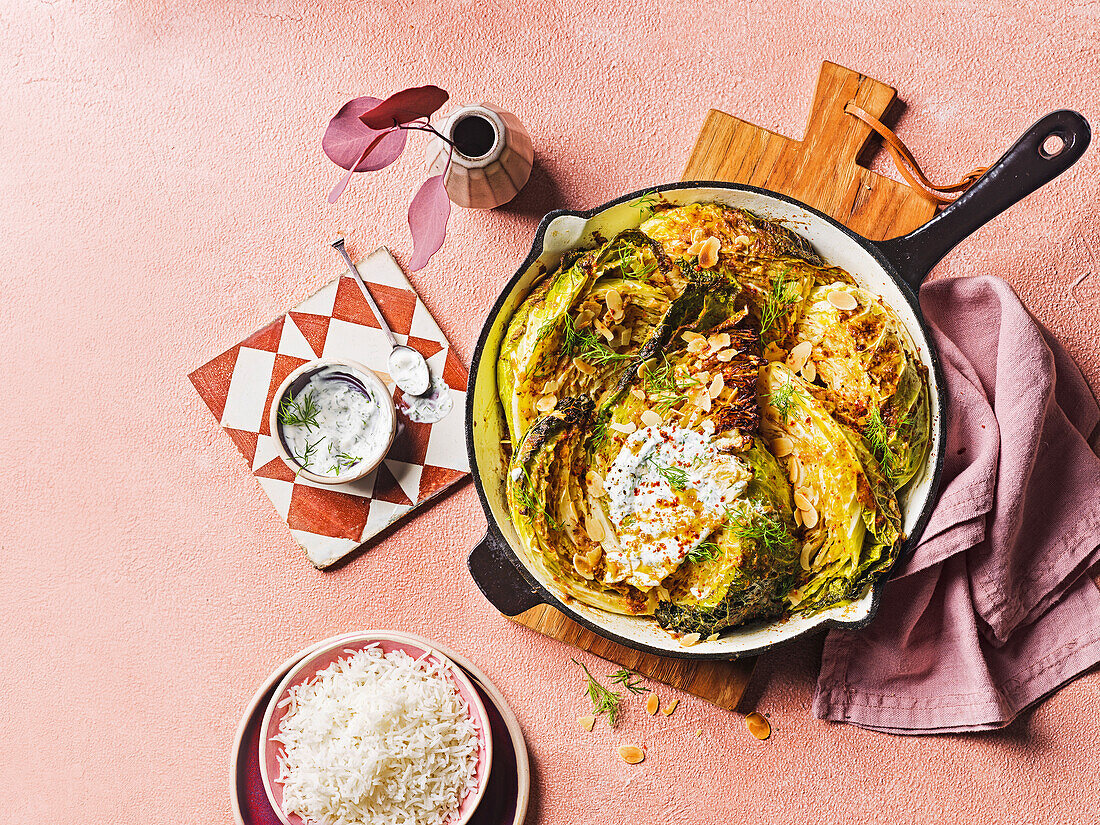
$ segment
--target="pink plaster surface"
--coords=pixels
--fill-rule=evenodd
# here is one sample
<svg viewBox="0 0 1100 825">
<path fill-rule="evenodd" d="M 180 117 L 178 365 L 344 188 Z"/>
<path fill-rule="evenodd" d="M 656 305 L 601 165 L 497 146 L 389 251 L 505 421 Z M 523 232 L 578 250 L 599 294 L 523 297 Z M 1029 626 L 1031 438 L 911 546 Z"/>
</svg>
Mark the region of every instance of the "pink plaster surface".
<svg viewBox="0 0 1100 825">
<path fill-rule="evenodd" d="M 468 361 L 485 311 L 524 253 L 539 215 L 552 207 L 593 205 L 628 190 L 677 177 L 708 106 L 799 137 L 821 59 L 834 59 L 897 86 L 908 104 L 898 128 L 936 180 L 993 161 L 1038 114 L 1069 105 L 1100 124 L 1100 5 L 1083 0 L 1038 5 L 1007 0 L 859 3 L 663 2 L 379 2 L 118 2 L 9 0 L 0 11 L 0 182 L 0 253 L 6 269 L 0 319 L 6 393 L 15 418 L 0 437 L 1 548 L 0 820 L 25 823 L 229 823 L 227 759 L 239 713 L 269 670 L 305 643 L 353 628 L 390 627 L 434 637 L 473 657 L 508 696 L 527 732 L 536 770 L 532 823 L 783 822 L 1091 822 L 1099 817 L 1100 673 L 1086 675 L 1001 733 L 902 739 L 816 721 L 809 709 L 821 642 L 807 640 L 764 657 L 749 691 L 751 704 L 771 717 L 775 735 L 764 744 L 748 737 L 741 718 L 685 697 L 674 717 L 654 720 L 632 703 L 616 731 L 578 732 L 574 720 L 584 709 L 571 650 L 507 622 L 492 610 L 466 575 L 463 559 L 485 525 L 472 486 L 466 485 L 346 566 L 327 574 L 311 569 L 185 375 L 328 280 L 339 269 L 325 241 L 346 230 L 360 254 L 387 243 L 406 259 L 411 250 L 403 215 L 420 169 L 418 147 L 369 186 L 359 178 L 336 207 L 324 201 L 339 174 L 318 149 L 323 124 L 347 98 L 430 81 L 450 89 L 456 102 L 492 101 L 514 111 L 533 134 L 538 155 L 534 179 L 514 205 L 491 213 L 458 211 L 445 249 L 413 279 L 460 355 Z M 999 274 L 1011 283 L 1100 386 L 1100 219 L 1100 152 L 1094 147 L 1071 172 L 979 233 L 939 268 L 936 275 Z M 645 743 L 647 761 L 629 767 L 612 755 L 620 740 Z"/>
</svg>

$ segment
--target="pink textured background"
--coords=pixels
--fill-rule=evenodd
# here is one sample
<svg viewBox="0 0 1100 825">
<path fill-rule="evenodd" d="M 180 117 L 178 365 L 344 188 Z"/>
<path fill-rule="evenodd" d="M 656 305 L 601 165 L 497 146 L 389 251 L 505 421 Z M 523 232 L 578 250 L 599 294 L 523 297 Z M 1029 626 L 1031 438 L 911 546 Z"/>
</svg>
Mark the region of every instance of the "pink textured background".
<svg viewBox="0 0 1100 825">
<path fill-rule="evenodd" d="M 708 106 L 715 106 L 788 134 L 800 135 L 821 59 L 833 59 L 897 86 L 909 106 L 898 129 L 937 179 L 992 161 L 1039 113 L 1069 105 L 1100 123 L 1100 6 L 1087 0 L 1022 5 L 1012 0 L 788 4 L 609 0 L 598 5 L 544 2 L 250 2 L 9 1 L 0 13 L 0 181 L 0 255 L 7 266 L 0 329 L 10 419 L 0 438 L 2 520 L 0 732 L 0 819 L 28 823 L 228 823 L 227 757 L 238 715 L 257 684 L 290 652 L 317 638 L 360 626 L 391 626 L 435 637 L 474 657 L 505 692 L 526 728 L 537 775 L 531 822 L 1083 822 L 1096 819 L 1100 674 L 1087 675 L 1001 733 L 904 740 L 815 721 L 808 711 L 820 642 L 806 641 L 765 657 L 749 693 L 776 728 L 766 744 L 749 738 L 740 718 L 688 699 L 671 719 L 652 720 L 632 705 L 617 732 L 577 733 L 573 720 L 584 708 L 569 651 L 495 615 L 464 572 L 464 556 L 484 527 L 469 484 L 342 569 L 320 574 L 306 563 L 232 446 L 186 380 L 186 373 L 316 288 L 339 269 L 325 242 L 343 229 L 361 253 L 384 243 L 409 256 L 404 209 L 420 170 L 417 150 L 373 183 L 358 178 L 337 207 L 323 200 L 339 173 L 318 151 L 323 123 L 347 98 L 423 82 L 439 82 L 460 102 L 492 100 L 516 112 L 534 135 L 540 165 L 532 184 L 512 207 L 492 213 L 459 212 L 445 251 L 413 279 L 463 358 L 468 359 L 485 311 L 525 250 L 538 216 L 549 207 L 594 205 L 621 192 L 677 177 Z M 938 269 L 939 274 L 1000 273 L 1062 338 L 1098 386 L 1100 152 L 1095 147 L 1070 173 L 978 234 Z M 621 738 L 649 745 L 646 763 L 630 768 L 611 756 Z M 1089 272 L 1074 301 L 1069 285 Z"/>
</svg>

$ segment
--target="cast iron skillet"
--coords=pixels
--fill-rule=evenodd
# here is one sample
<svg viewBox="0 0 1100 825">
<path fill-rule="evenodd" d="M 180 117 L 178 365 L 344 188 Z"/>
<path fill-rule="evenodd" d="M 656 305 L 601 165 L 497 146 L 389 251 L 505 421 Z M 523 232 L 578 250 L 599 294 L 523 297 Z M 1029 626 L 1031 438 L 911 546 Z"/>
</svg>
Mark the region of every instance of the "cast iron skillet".
<svg viewBox="0 0 1100 825">
<path fill-rule="evenodd" d="M 467 444 L 475 485 L 489 521 L 486 536 L 471 552 L 467 565 L 484 596 L 502 613 L 515 616 L 538 604 L 548 604 L 592 631 L 619 644 L 659 655 L 693 658 L 726 659 L 753 654 L 819 628 L 863 626 L 873 618 L 885 574 L 855 604 L 829 610 L 810 618 L 799 617 L 737 629 L 714 641 L 685 648 L 661 630 L 651 618 L 617 616 L 563 597 L 552 581 L 545 580 L 522 560 L 503 496 L 505 466 L 500 442 L 503 428 L 495 375 L 500 339 L 511 314 L 539 275 L 554 268 L 565 249 L 594 245 L 594 232 L 608 238 L 625 226 L 638 224 L 637 200 L 650 189 L 632 193 L 586 212 L 555 211 L 540 222 L 529 256 L 506 285 L 487 318 L 474 355 L 466 409 Z M 876 243 L 849 230 L 834 219 L 784 195 L 752 186 L 706 181 L 681 182 L 655 187 L 663 199 L 676 204 L 715 199 L 781 220 L 809 241 L 828 263 L 843 267 L 898 312 L 929 372 L 932 420 L 932 450 L 924 473 L 908 485 L 900 499 L 907 538 L 899 557 L 904 557 L 917 543 L 935 504 L 943 458 L 946 395 L 939 360 L 917 300 L 918 287 L 935 264 L 968 235 L 1070 167 L 1088 147 L 1091 135 L 1087 121 L 1077 112 L 1062 109 L 1040 119 L 966 193 L 924 225 L 908 235 Z"/>
</svg>

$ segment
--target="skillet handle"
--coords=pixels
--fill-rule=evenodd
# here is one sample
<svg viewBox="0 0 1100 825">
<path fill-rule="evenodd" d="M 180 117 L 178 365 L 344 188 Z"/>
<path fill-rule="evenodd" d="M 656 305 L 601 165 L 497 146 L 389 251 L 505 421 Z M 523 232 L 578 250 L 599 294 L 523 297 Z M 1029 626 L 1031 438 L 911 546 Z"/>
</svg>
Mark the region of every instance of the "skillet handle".
<svg viewBox="0 0 1100 825">
<path fill-rule="evenodd" d="M 1091 129 L 1086 119 L 1076 111 L 1058 110 L 1043 117 L 1026 131 L 1015 144 L 979 179 L 965 193 L 925 224 L 907 235 L 874 243 L 906 281 L 915 291 L 933 267 L 962 240 L 1007 209 L 1061 174 L 1080 158 L 1090 143 Z M 1050 139 L 1060 139 L 1061 147 L 1049 152 L 1043 145 Z"/>
<path fill-rule="evenodd" d="M 526 582 L 511 559 L 509 550 L 503 539 L 490 527 L 481 541 L 472 550 L 466 563 L 473 579 L 487 599 L 503 614 L 512 618 L 544 602 L 544 598 Z"/>
</svg>

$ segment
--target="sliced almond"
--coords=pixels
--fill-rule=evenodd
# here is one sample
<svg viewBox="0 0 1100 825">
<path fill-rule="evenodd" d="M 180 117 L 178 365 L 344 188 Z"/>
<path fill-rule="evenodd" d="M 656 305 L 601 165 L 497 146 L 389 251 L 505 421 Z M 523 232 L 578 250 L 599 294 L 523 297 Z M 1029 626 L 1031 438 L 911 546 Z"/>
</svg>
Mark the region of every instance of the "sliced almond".
<svg viewBox="0 0 1100 825">
<path fill-rule="evenodd" d="M 587 580 L 594 580 L 595 576 L 594 570 L 592 566 L 582 554 L 575 554 L 572 561 L 573 566 L 576 572 L 583 578 Z"/>
<path fill-rule="evenodd" d="M 794 520 L 797 526 L 802 526 L 803 522 L 802 521 L 801 511 L 796 508 L 794 511 Z M 804 566 L 805 569 L 809 569 Z"/>
<path fill-rule="evenodd" d="M 717 360 L 721 362 L 730 362 L 737 354 L 737 350 L 733 348 L 728 348 L 718 352 L 716 356 Z"/>
<path fill-rule="evenodd" d="M 615 289 L 610 287 L 605 294 L 605 302 L 609 310 L 615 311 L 622 309 L 623 305 L 622 295 Z"/>
<path fill-rule="evenodd" d="M 632 422 L 619 423 L 618 421 L 613 423 L 609 424 L 609 428 L 623 434 L 629 435 L 637 430 L 637 426 Z"/>
<path fill-rule="evenodd" d="M 770 722 L 760 713 L 754 712 L 749 714 L 745 718 L 745 722 L 750 734 L 759 740 L 765 740 L 769 738 L 771 733 Z"/>
<path fill-rule="evenodd" d="M 708 393 L 712 399 L 718 398 L 724 388 L 724 377 L 722 373 L 718 373 L 711 382 L 708 389 Z"/>
<path fill-rule="evenodd" d="M 834 289 L 829 292 L 827 296 L 829 303 L 840 310 L 848 311 L 853 310 L 858 306 L 858 302 L 854 295 L 849 292 L 844 290 Z"/>
<path fill-rule="evenodd" d="M 598 333 L 608 341 L 614 340 L 615 336 L 605 323 L 598 319 L 593 323 Z"/>
<path fill-rule="evenodd" d="M 600 475 L 593 470 L 589 470 L 586 474 L 586 483 L 590 492 L 597 496 L 602 496 L 606 494 L 606 490 L 603 479 Z"/>
<path fill-rule="evenodd" d="M 554 394 L 560 389 L 561 379 L 552 379 L 545 382 L 542 390 L 544 394 Z"/>
<path fill-rule="evenodd" d="M 663 419 L 656 411 L 647 409 L 642 412 L 640 416 L 640 419 L 643 424 L 648 427 L 658 427 L 663 423 Z"/>
<path fill-rule="evenodd" d="M 709 336 L 708 341 L 711 352 L 717 352 L 723 349 L 728 348 L 731 344 L 731 339 L 729 333 L 716 333 Z"/>
<path fill-rule="evenodd" d="M 605 531 L 602 523 L 594 518 L 589 514 L 585 516 L 585 530 L 591 540 L 598 543 L 603 541 L 605 537 Z"/>
<path fill-rule="evenodd" d="M 816 367 L 813 361 L 807 361 L 801 371 L 802 377 L 808 382 L 812 382 L 816 379 L 817 375 Z"/>
<path fill-rule="evenodd" d="M 625 314 L 625 309 L 620 308 L 611 312 L 611 317 L 614 323 L 618 324 L 624 320 Z M 625 343 L 629 341 L 629 331 L 625 336 L 620 332 L 620 338 Z"/>
<path fill-rule="evenodd" d="M 553 395 L 544 395 L 539 398 L 535 406 L 538 411 L 544 413 L 549 413 L 557 406 L 557 398 Z"/>
<path fill-rule="evenodd" d="M 596 373 L 596 368 L 580 358 L 573 358 L 572 364 L 581 372 L 587 375 L 592 375 Z"/>
<path fill-rule="evenodd" d="M 697 389 L 691 394 L 690 398 L 693 404 L 705 412 L 709 412 L 712 405 L 711 398 L 706 389 L 701 387 Z"/>
<path fill-rule="evenodd" d="M 793 441 L 786 437 L 781 436 L 772 442 L 773 455 L 777 458 L 782 458 L 788 456 L 793 452 L 794 446 Z"/>
<path fill-rule="evenodd" d="M 734 243 L 739 246 L 746 247 L 750 246 L 752 242 L 751 238 L 745 235 L 739 235 L 734 239 Z"/>
<path fill-rule="evenodd" d="M 799 511 L 802 517 L 803 524 L 809 529 L 813 528 L 818 524 L 819 518 L 816 508 L 815 510 L 812 506 L 806 509 L 800 509 Z"/>
<path fill-rule="evenodd" d="M 693 243 L 705 240 L 706 234 L 705 229 L 698 227 L 692 230 L 690 238 L 692 243 Z"/>
<path fill-rule="evenodd" d="M 620 757 L 628 764 L 636 764 L 642 762 L 645 758 L 645 752 L 641 747 L 634 745 L 621 745 L 618 750 Z"/>
<path fill-rule="evenodd" d="M 795 504 L 799 510 L 808 510 L 813 508 L 812 503 L 803 491 L 797 488 L 792 496 Z"/>
<path fill-rule="evenodd" d="M 700 337 L 700 338 L 691 340 L 688 344 L 686 349 L 689 353 L 696 354 L 708 349 L 708 341 L 704 338 Z"/>
<path fill-rule="evenodd" d="M 659 708 L 660 703 L 659 696 L 655 693 L 651 693 L 646 702 L 646 711 L 651 715 L 655 715 Z"/>
<path fill-rule="evenodd" d="M 684 341 L 689 343 L 695 340 L 705 340 L 706 336 L 693 331 L 688 330 L 681 333 L 681 336 Z"/>
<path fill-rule="evenodd" d="M 680 637 L 679 641 L 682 646 L 689 647 L 698 644 L 702 637 L 700 633 L 689 633 Z"/>
<path fill-rule="evenodd" d="M 675 710 L 679 703 L 680 699 L 673 699 L 671 702 L 667 703 L 665 707 L 661 711 L 666 717 L 671 715 Z"/>
<path fill-rule="evenodd" d="M 685 250 L 685 254 L 689 256 L 698 256 L 701 252 L 705 243 L 703 239 L 694 242 Z"/>
<path fill-rule="evenodd" d="M 712 236 L 705 241 L 699 253 L 698 263 L 701 268 L 708 269 L 713 267 L 717 264 L 721 243 L 718 238 Z"/>
<path fill-rule="evenodd" d="M 808 341 L 803 341 L 793 346 L 786 359 L 787 365 L 796 372 L 800 371 L 804 366 L 812 351 L 812 344 Z"/>
<path fill-rule="evenodd" d="M 595 723 L 595 716 L 582 716 L 577 719 L 577 721 L 580 727 L 587 731 L 592 731 Z"/>
<path fill-rule="evenodd" d="M 637 387 L 632 387 L 630 391 L 631 395 L 639 400 L 644 401 L 646 400 L 646 395 L 644 391 Z"/>
</svg>

